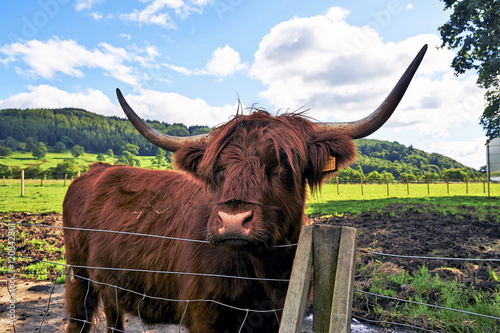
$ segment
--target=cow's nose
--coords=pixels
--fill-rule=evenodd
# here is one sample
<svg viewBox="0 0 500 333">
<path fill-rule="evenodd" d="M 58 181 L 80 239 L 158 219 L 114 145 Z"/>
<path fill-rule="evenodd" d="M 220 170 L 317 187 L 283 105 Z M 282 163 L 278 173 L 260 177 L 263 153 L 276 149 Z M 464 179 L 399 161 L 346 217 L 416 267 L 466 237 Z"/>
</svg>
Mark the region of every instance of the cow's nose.
<svg viewBox="0 0 500 333">
<path fill-rule="evenodd" d="M 218 216 L 219 220 L 218 227 L 218 231 L 220 234 L 231 233 L 231 232 L 240 233 L 247 235 L 249 234 L 253 226 L 254 222 L 254 214 L 252 210 L 234 214 L 227 213 L 222 211 L 218 211 Z"/>
</svg>

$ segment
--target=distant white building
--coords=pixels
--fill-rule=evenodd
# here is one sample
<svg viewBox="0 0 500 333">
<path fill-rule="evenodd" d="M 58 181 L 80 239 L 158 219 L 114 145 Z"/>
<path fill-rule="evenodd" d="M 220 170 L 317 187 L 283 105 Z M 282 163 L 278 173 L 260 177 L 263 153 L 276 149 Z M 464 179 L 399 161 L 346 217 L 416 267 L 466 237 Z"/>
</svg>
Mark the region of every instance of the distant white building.
<svg viewBox="0 0 500 333">
<path fill-rule="evenodd" d="M 496 138 L 491 140 L 487 146 L 487 165 L 488 177 L 490 181 L 500 182 L 500 138 Z"/>
</svg>

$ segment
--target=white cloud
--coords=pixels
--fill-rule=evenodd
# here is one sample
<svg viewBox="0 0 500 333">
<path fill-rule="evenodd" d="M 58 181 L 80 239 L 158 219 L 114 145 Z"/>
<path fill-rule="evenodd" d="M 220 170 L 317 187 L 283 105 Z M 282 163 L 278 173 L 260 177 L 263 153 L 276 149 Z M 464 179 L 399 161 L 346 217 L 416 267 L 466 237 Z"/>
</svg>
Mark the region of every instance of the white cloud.
<svg viewBox="0 0 500 333">
<path fill-rule="evenodd" d="M 83 70 L 87 68 L 99 68 L 103 70 L 105 75 L 109 75 L 121 81 L 136 87 L 140 86 L 141 76 L 135 68 L 125 63 L 136 62 L 143 66 L 152 66 L 155 57 L 159 55 L 156 48 L 149 46 L 144 50 L 136 48 L 131 52 L 122 48 L 118 48 L 106 43 L 101 43 L 95 48 L 90 50 L 72 40 L 62 40 L 57 37 L 44 42 L 36 40 L 6 44 L 0 47 L 0 53 L 7 56 L 0 61 L 6 65 L 24 63 L 28 68 L 22 69 L 19 65 L 16 69 L 19 73 L 32 78 L 40 77 L 47 79 L 54 79 L 59 73 L 71 76 L 80 77 L 84 76 Z"/>
<path fill-rule="evenodd" d="M 100 91 L 90 88 L 82 92 L 72 93 L 65 91 L 53 86 L 45 85 L 34 86 L 30 85 L 27 92 L 19 93 L 0 101 L 0 109 L 9 108 L 60 108 L 69 107 L 82 108 L 95 113 L 111 116 L 121 116 L 121 111 L 116 104 L 113 104 L 107 96 Z"/>
<path fill-rule="evenodd" d="M 120 34 L 119 37 L 123 38 L 129 41 L 131 40 L 131 35 L 127 34 Z"/>
<path fill-rule="evenodd" d="M 266 87 L 259 95 L 276 107 L 294 110 L 302 107 L 310 108 L 308 115 L 320 121 L 350 121 L 366 117 L 385 99 L 413 58 L 424 44 L 430 44 L 427 53 L 397 110 L 387 123 L 376 133 L 374 137 L 395 139 L 406 144 L 420 144 L 428 147 L 427 151 L 444 153 L 474 167 L 485 164 L 479 156 L 484 152 L 484 138 L 478 124 L 479 118 L 484 108 L 484 91 L 476 85 L 477 76 L 473 75 L 457 78 L 450 67 L 454 54 L 451 50 L 439 48 L 442 40 L 435 34 L 419 35 L 397 43 L 384 41 L 375 28 L 368 26 L 354 26 L 345 21 L 349 11 L 334 6 L 323 15 L 302 18 L 298 17 L 274 26 L 262 40 L 254 56 L 254 61 L 249 72 L 251 77 L 259 80 Z"/>
<path fill-rule="evenodd" d="M 78 11 L 85 10 L 90 10 L 95 4 L 104 1 L 102 0 L 76 0 L 76 5 L 75 9 Z"/>
<path fill-rule="evenodd" d="M 242 63 L 239 53 L 226 44 L 223 48 L 219 47 L 213 52 L 212 56 L 203 69 L 193 69 L 193 70 L 178 66 L 169 64 L 164 64 L 164 66 L 187 76 L 192 75 L 213 75 L 222 78 L 233 74 L 236 72 L 246 71 L 248 67 L 247 63 Z"/>
<path fill-rule="evenodd" d="M 223 48 L 217 48 L 213 53 L 212 57 L 208 63 L 207 63 L 205 68 L 208 74 L 223 77 L 233 74 L 235 71 L 239 71 L 245 68 L 245 65 L 241 64 L 240 54 L 226 44 Z"/>
<path fill-rule="evenodd" d="M 430 143 L 418 143 L 413 146 L 416 148 L 421 149 L 427 152 L 436 152 L 452 158 L 464 164 L 464 165 L 473 167 L 478 169 L 482 166 L 486 165 L 486 154 L 485 141 L 484 137 L 479 137 L 474 139 L 465 141 L 451 141 L 428 144 Z"/>
<path fill-rule="evenodd" d="M 414 7 L 412 3 L 409 3 L 406 7 L 405 9 L 407 10 L 411 10 L 415 8 Z"/>
<path fill-rule="evenodd" d="M 348 24 L 344 19 L 348 13 L 345 9 L 334 7 L 324 15 L 306 18 L 295 18 L 277 25 L 262 39 L 249 74 L 263 83 L 267 87 L 260 95 L 276 107 L 296 109 L 304 106 L 311 109 L 309 115 L 321 121 L 349 121 L 365 117 L 383 101 L 423 44 L 428 43 L 429 48 L 424 60 L 397 111 L 385 127 L 416 128 L 421 136 L 438 131 L 443 137 L 449 134 L 450 128 L 477 121 L 480 113 L 483 91 L 476 86 L 474 75 L 464 79 L 456 79 L 450 67 L 453 52 L 445 49 L 436 49 L 441 43 L 438 35 L 421 35 L 396 43 L 385 43 L 375 29 L 366 26 L 360 27 Z M 469 104 L 474 104 L 472 109 Z"/>
<path fill-rule="evenodd" d="M 153 119 L 170 123 L 179 122 L 189 125 L 204 125 L 215 126 L 225 122 L 236 113 L 237 105 L 211 106 L 201 98 L 192 99 L 176 93 L 156 91 L 152 90 L 142 89 L 133 94 L 126 94 L 125 97 L 133 109 L 142 117 L 146 119 Z M 111 100 L 102 91 L 90 88 L 79 92 L 69 92 L 50 85 L 40 85 L 36 86 L 30 85 L 26 92 L 19 93 L 0 101 L 0 109 L 11 108 L 60 108 L 71 107 L 80 108 L 103 115 L 125 117 L 114 95 Z"/>
<path fill-rule="evenodd" d="M 230 117 L 235 115 L 237 108 L 237 104 L 231 105 L 227 104 L 221 107 L 208 105 L 207 102 L 199 98 L 192 99 L 176 93 L 168 92 L 160 92 L 152 90 L 142 89 L 135 94 L 127 94 L 125 97 L 132 108 L 142 117 L 149 119 L 154 119 L 170 123 L 179 122 L 189 125 L 204 125 L 215 126 L 227 122 Z"/>
<path fill-rule="evenodd" d="M 97 12 L 92 12 L 87 15 L 91 16 L 94 20 L 98 21 L 96 20 L 100 20 L 103 19 L 103 15 Z"/>
<path fill-rule="evenodd" d="M 135 9 L 130 13 L 122 14 L 119 16 L 122 21 L 129 22 L 135 22 L 140 25 L 147 24 L 158 25 L 166 28 L 175 29 L 176 27 L 175 23 L 172 17 L 172 13 L 183 18 L 187 17 L 191 12 L 202 13 L 202 8 L 214 2 L 211 0 L 193 0 L 188 3 L 182 0 L 140 0 L 144 3 L 148 3 L 143 10 Z"/>
</svg>

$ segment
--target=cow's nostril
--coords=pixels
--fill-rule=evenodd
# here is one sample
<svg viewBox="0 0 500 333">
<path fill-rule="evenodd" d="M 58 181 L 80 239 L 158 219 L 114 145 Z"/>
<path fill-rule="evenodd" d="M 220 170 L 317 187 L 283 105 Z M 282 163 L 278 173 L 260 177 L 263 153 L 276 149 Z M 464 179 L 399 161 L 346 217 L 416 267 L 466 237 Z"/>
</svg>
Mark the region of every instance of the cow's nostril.
<svg viewBox="0 0 500 333">
<path fill-rule="evenodd" d="M 252 210 L 250 213 L 252 213 L 251 214 L 244 218 L 242 225 L 244 229 L 249 229 L 253 227 L 253 217 L 254 215 Z"/>
<path fill-rule="evenodd" d="M 227 213 L 222 211 L 217 211 L 217 225 L 219 233 L 229 233 L 231 232 L 248 234 L 253 226 L 254 214 L 252 210 L 234 214 Z"/>
</svg>

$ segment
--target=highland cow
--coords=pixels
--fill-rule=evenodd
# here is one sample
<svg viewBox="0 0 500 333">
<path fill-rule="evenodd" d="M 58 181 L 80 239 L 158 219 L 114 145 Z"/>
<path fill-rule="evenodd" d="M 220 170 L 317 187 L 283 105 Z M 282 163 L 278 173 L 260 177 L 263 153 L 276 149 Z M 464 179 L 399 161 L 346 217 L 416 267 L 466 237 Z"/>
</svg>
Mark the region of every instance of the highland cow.
<svg viewBox="0 0 500 333">
<path fill-rule="evenodd" d="M 91 325 L 84 321 L 90 321 L 101 299 L 109 327 L 124 330 L 124 313 L 136 314 L 146 323 L 182 323 L 193 333 L 232 332 L 278 332 L 280 314 L 261 315 L 258 329 L 244 319 L 246 313 L 222 304 L 244 309 L 283 308 L 288 284 L 286 280 L 291 270 L 296 248 L 288 245 L 297 243 L 305 220 L 304 209 L 308 187 L 316 190 L 325 178 L 331 176 L 336 170 L 324 168 L 328 158 L 334 157 L 338 169 L 351 163 L 357 154 L 353 139 L 367 136 L 377 130 L 392 114 L 407 88 L 425 53 L 425 45 L 379 109 L 368 117 L 351 123 L 314 123 L 299 113 L 289 113 L 273 116 L 263 110 L 255 110 L 249 114 L 238 113 L 233 119 L 207 134 L 182 138 L 169 136 L 152 129 L 135 114 L 117 89 L 117 95 L 123 109 L 133 124 L 143 136 L 158 147 L 174 152 L 175 171 L 150 170 L 99 163 L 94 164 L 86 174 L 76 179 L 69 188 L 63 206 L 64 227 L 102 229 L 196 240 L 200 242 L 68 229 L 64 234 L 67 263 L 75 276 L 66 278 L 66 303 L 69 316 L 68 332 L 88 332 Z M 79 266 L 116 268 L 120 270 L 91 268 Z M 227 276 L 249 277 L 253 280 L 233 278 Z M 165 298 L 171 301 L 150 298 L 143 295 Z M 225 275 L 221 276 L 206 276 L 202 274 Z"/>
</svg>

